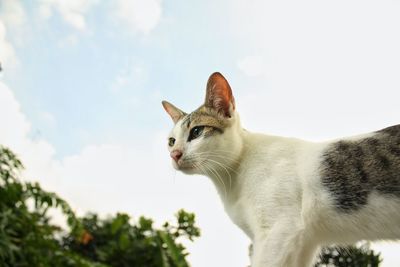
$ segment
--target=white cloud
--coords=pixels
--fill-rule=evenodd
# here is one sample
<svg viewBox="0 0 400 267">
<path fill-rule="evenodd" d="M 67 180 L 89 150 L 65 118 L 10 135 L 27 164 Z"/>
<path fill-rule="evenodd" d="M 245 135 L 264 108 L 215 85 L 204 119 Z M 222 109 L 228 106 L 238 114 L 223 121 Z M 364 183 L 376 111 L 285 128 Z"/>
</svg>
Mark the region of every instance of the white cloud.
<svg viewBox="0 0 400 267">
<path fill-rule="evenodd" d="M 40 177 L 46 180 L 45 183 L 54 187 L 54 181 L 50 180 L 46 179 L 52 177 L 56 168 L 57 162 L 53 161 L 52 159 L 55 153 L 54 148 L 47 142 L 43 140 L 35 140 L 35 141 L 28 137 L 31 130 L 31 125 L 21 110 L 20 105 L 7 85 L 0 81 L 0 120 L 2 123 L 2 130 L 0 133 L 0 144 L 9 147 L 23 159 L 26 170 L 27 176 L 35 178 Z"/>
<path fill-rule="evenodd" d="M 118 0 L 115 7 L 115 11 L 116 17 L 126 24 L 131 30 L 136 31 L 147 34 L 156 27 L 160 20 L 162 12 L 161 0 Z"/>
<path fill-rule="evenodd" d="M 2 19 L 8 26 L 19 27 L 23 25 L 26 21 L 26 14 L 22 4 L 21 1 L 17 0 L 3 0 L 0 4 L 0 6 L 1 10 L 0 15 Z"/>
<path fill-rule="evenodd" d="M 5 0 L 0 2 L 0 20 L 2 20 L 7 29 L 8 35 L 14 47 L 23 46 L 32 33 L 31 25 L 28 24 L 29 19 L 29 15 L 26 11 L 23 1 L 19 0 Z"/>
<path fill-rule="evenodd" d="M 0 120 L 2 123 L 2 130 L 0 133 L 0 145 L 11 148 L 18 156 L 22 160 L 25 167 L 24 176 L 28 177 L 32 180 L 40 181 L 45 188 L 55 190 L 58 188 L 59 181 L 57 179 L 57 175 L 59 172 L 59 163 L 53 159 L 55 152 L 54 148 L 47 142 L 43 140 L 33 140 L 28 137 L 31 129 L 31 125 L 22 112 L 19 104 L 12 92 L 4 83 L 0 81 Z"/>
<path fill-rule="evenodd" d="M 3 69 L 12 68 L 16 66 L 17 64 L 17 60 L 14 49 L 10 42 L 7 39 L 7 33 L 6 28 L 4 24 L 0 18 L 0 62 Z"/>
<path fill-rule="evenodd" d="M 40 19 L 46 20 L 50 18 L 53 14 L 52 5 L 46 2 L 47 3 L 43 3 L 39 6 L 37 11 Z"/>
<path fill-rule="evenodd" d="M 55 9 L 59 13 L 66 23 L 70 25 L 76 29 L 80 31 L 85 31 L 87 28 L 86 18 L 85 17 L 92 6 L 93 7 L 98 1 L 96 0 L 41 0 L 41 3 L 38 9 L 39 16 L 43 19 L 49 19 L 53 14 Z"/>
<path fill-rule="evenodd" d="M 117 0 L 113 5 L 113 15 L 135 32 L 139 32 L 147 34 L 153 30 L 160 21 L 162 13 L 161 0 Z M 87 30 L 87 13 L 100 1 L 96 0 L 38 0 L 39 4 L 36 8 L 36 14 L 43 20 L 47 20 L 52 17 L 56 13 L 60 14 L 61 18 L 68 24 L 79 31 L 83 31 Z M 27 20 L 24 6 L 20 0 L 4 0 L 1 4 L 2 10 L 0 14 L 4 21 L 10 26 L 17 28 L 25 24 Z"/>
<path fill-rule="evenodd" d="M 0 139 L 1 143 L 12 147 L 19 150 L 23 146 L 22 142 L 26 139 L 26 137 L 30 130 L 30 124 L 22 113 L 21 108 L 11 91 L 4 83 L 0 81 L 0 105 L 1 109 L 0 116 L 0 120 L 2 123 L 2 129 L 0 132 Z"/>
</svg>

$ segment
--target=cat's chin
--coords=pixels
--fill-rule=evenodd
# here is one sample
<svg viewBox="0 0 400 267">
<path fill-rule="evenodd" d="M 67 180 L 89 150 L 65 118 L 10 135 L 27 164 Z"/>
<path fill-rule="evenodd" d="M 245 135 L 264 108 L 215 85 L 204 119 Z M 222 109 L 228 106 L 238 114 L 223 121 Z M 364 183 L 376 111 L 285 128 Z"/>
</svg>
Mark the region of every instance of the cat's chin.
<svg viewBox="0 0 400 267">
<path fill-rule="evenodd" d="M 179 165 L 174 162 L 173 165 L 173 167 L 177 170 L 182 172 L 186 174 L 198 174 L 198 170 L 194 166 L 184 165 Z"/>
<path fill-rule="evenodd" d="M 178 170 L 186 174 L 191 175 L 198 174 L 195 168 L 179 168 Z"/>
</svg>

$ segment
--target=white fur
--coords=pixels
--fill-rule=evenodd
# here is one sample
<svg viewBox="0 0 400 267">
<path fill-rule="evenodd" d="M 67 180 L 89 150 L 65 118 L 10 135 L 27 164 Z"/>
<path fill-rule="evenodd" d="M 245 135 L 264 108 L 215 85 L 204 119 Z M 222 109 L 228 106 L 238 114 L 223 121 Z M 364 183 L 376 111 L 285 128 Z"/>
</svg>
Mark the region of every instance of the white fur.
<svg viewBox="0 0 400 267">
<path fill-rule="evenodd" d="M 320 246 L 333 243 L 350 244 L 363 239 L 375 240 L 380 239 L 400 239 L 400 201 L 390 200 L 374 195 L 369 198 L 369 204 L 361 210 L 347 214 L 338 212 L 334 207 L 332 195 L 322 187 L 318 169 L 320 167 L 322 152 L 331 142 L 313 143 L 291 138 L 278 137 L 252 133 L 242 129 L 238 115 L 235 111 L 231 119 L 232 126 L 226 129 L 224 133 L 211 138 L 195 140 L 187 142 L 188 131 L 178 122 L 171 133 L 177 140 L 177 144 L 170 150 L 178 148 L 182 150 L 184 155 L 182 161 L 187 157 L 199 155 L 198 163 L 208 166 L 183 171 L 187 173 L 199 173 L 209 176 L 215 184 L 223 202 L 227 213 L 235 224 L 245 232 L 253 242 L 253 250 L 251 261 L 253 267 L 311 267 Z M 180 169 L 179 165 L 174 162 L 175 168 Z"/>
</svg>

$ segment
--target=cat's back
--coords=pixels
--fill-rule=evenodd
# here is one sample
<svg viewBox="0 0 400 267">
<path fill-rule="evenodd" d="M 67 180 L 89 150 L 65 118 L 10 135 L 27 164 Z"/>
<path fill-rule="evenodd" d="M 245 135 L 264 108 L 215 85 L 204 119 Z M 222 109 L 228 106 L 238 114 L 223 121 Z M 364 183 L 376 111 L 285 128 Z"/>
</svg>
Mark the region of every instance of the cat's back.
<svg viewBox="0 0 400 267">
<path fill-rule="evenodd" d="M 315 172 L 322 150 L 326 145 L 295 138 L 247 132 L 246 130 L 243 140 L 243 151 L 241 159 L 240 170 L 246 172 L 246 176 L 252 176 L 251 172 L 256 172 L 261 179 L 271 179 L 282 182 L 282 179 L 286 178 L 295 182 L 300 182 L 302 176 L 310 176 L 310 174 Z"/>
<path fill-rule="evenodd" d="M 345 139 L 336 141 L 327 146 L 322 155 L 322 159 L 320 168 L 322 185 L 334 196 L 336 208 L 344 212 L 352 212 L 363 208 L 368 202 L 371 195 L 375 194 L 388 199 L 394 198 L 400 200 L 400 125 L 395 125 L 370 134 L 365 137 Z"/>
<path fill-rule="evenodd" d="M 261 161 L 265 163 L 269 163 L 277 159 L 290 159 L 302 150 L 313 143 L 303 140 L 297 138 L 276 136 L 274 135 L 268 135 L 257 133 L 252 133 L 246 131 L 243 139 L 244 141 L 243 145 L 246 156 L 253 160 L 257 160 Z"/>
</svg>

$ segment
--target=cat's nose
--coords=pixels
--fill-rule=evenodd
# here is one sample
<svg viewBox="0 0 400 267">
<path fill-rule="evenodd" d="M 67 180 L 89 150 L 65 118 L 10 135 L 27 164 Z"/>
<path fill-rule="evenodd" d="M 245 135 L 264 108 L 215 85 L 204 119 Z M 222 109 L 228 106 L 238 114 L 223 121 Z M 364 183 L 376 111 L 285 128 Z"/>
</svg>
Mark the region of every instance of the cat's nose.
<svg viewBox="0 0 400 267">
<path fill-rule="evenodd" d="M 182 156 L 184 154 L 179 150 L 173 150 L 170 154 L 171 158 L 172 157 L 177 163 Z"/>
</svg>

